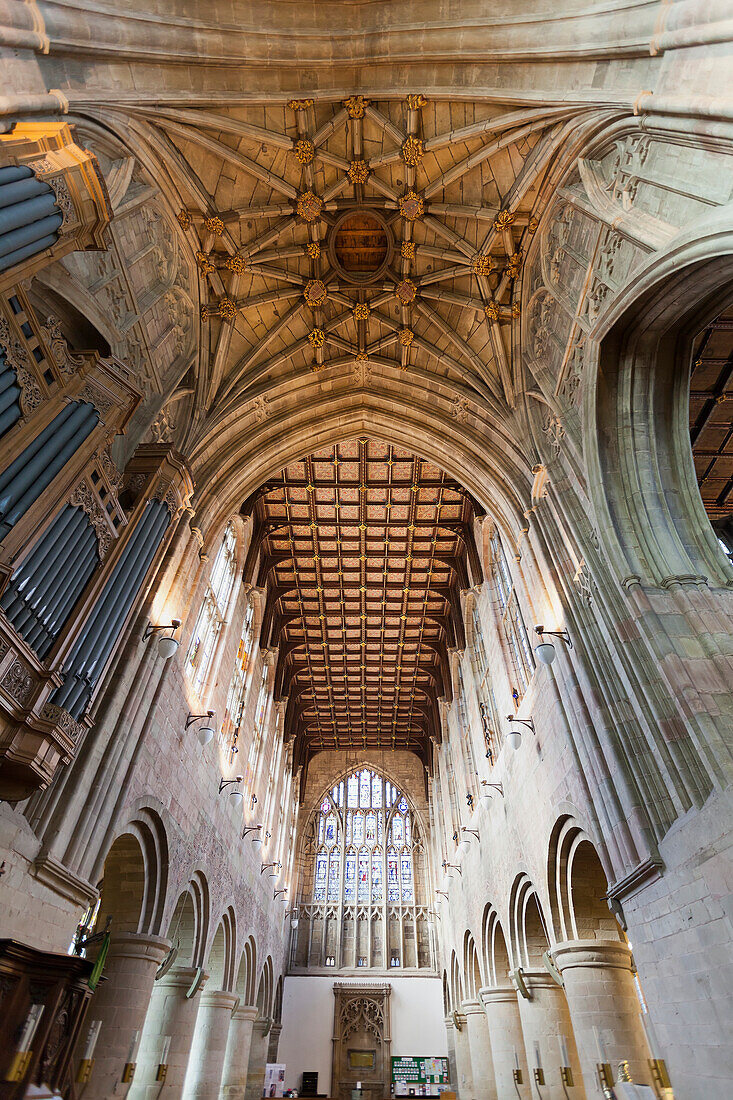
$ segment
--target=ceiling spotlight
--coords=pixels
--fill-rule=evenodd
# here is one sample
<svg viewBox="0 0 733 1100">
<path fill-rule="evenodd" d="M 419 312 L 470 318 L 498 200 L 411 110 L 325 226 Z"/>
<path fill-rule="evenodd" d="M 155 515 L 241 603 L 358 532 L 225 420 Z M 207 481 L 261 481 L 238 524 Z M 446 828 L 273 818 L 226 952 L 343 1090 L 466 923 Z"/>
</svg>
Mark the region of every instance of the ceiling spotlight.
<svg viewBox="0 0 733 1100">
<path fill-rule="evenodd" d="M 148 624 L 143 635 L 143 641 L 160 631 L 163 632 L 170 631 L 169 636 L 162 632 L 158 639 L 158 652 L 160 657 L 165 660 L 169 659 L 177 652 L 180 642 L 174 635 L 181 625 L 181 620 L 173 619 L 170 624 L 165 625 L 163 624 L 157 625 L 149 623 Z"/>
<path fill-rule="evenodd" d="M 231 779 L 226 780 L 223 778 L 220 779 L 219 790 L 219 795 L 228 786 L 237 784 L 241 782 L 243 777 L 241 775 Z M 232 789 L 229 793 L 232 800 L 236 804 L 243 802 L 243 795 L 240 789 Z"/>
<path fill-rule="evenodd" d="M 197 733 L 198 738 L 202 746 L 207 745 L 213 739 L 215 730 L 213 721 L 214 711 L 210 709 L 205 715 L 196 715 L 189 713 L 185 725 L 186 730 L 195 721 L 202 721 L 202 725 L 198 728 Z"/>
<path fill-rule="evenodd" d="M 543 625 L 536 625 L 535 631 L 540 640 L 535 649 L 535 653 L 540 663 L 549 666 L 554 662 L 556 654 L 555 645 L 550 641 L 544 641 L 545 636 L 559 638 L 570 648 L 572 648 L 572 641 L 567 630 L 555 631 L 545 631 Z"/>
</svg>

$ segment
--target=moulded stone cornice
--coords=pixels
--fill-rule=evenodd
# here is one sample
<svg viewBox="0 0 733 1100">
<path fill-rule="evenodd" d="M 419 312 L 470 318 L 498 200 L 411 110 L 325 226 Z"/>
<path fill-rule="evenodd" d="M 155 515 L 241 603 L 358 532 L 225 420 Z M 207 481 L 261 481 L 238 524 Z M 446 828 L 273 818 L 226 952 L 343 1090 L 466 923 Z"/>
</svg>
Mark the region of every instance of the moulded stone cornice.
<svg viewBox="0 0 733 1100">
<path fill-rule="evenodd" d="M 32 867 L 32 872 L 35 878 L 52 891 L 79 906 L 87 907 L 98 895 L 97 889 L 88 881 L 75 874 L 63 864 L 48 854 L 42 854 L 37 857 Z"/>
<path fill-rule="evenodd" d="M 664 863 L 659 856 L 649 857 L 639 863 L 625 876 L 607 888 L 607 897 L 621 900 L 633 896 L 641 887 L 654 881 L 664 874 Z"/>
</svg>

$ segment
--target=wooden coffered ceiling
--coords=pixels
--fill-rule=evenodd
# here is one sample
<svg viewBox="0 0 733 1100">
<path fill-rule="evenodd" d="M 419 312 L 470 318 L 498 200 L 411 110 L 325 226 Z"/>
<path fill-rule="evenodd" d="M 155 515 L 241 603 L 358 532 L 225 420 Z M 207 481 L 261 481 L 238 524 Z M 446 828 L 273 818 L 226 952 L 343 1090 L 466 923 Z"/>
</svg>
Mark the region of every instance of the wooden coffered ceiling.
<svg viewBox="0 0 733 1100">
<path fill-rule="evenodd" d="M 274 698 L 286 701 L 285 737 L 295 739 L 295 766 L 322 749 L 409 749 L 428 762 L 428 740 L 440 737 L 439 698 L 450 698 L 449 648 L 464 645 L 459 590 L 481 581 L 481 565 L 473 535 L 473 520 L 480 510 L 464 489 L 433 464 L 386 443 L 362 438 L 314 453 L 290 466 L 255 493 L 241 511 L 254 517 L 253 537 L 245 569 L 245 580 L 267 589 L 260 644 L 278 649 Z"/>
<path fill-rule="evenodd" d="M 337 100 L 321 98 L 206 110 L 182 107 L 132 108 L 132 123 L 188 199 L 178 218 L 197 256 L 206 303 L 202 308 L 208 351 L 191 398 L 197 414 L 187 442 L 194 446 L 277 382 L 319 373 L 327 385 L 338 372 L 364 388 L 377 373 L 408 383 L 431 376 L 500 417 L 515 404 L 517 385 L 512 359 L 520 306 L 515 292 L 529 240 L 537 224 L 533 211 L 540 187 L 587 109 L 559 106 L 514 108 L 412 95 L 379 101 L 359 95 Z M 373 280 L 363 269 L 375 265 Z"/>
<path fill-rule="evenodd" d="M 692 358 L 690 402 L 690 433 L 697 478 L 704 504 L 712 522 L 729 520 L 733 512 L 733 425 L 731 417 L 731 402 L 733 398 L 733 307 L 722 313 L 703 330 L 694 342 Z"/>
</svg>

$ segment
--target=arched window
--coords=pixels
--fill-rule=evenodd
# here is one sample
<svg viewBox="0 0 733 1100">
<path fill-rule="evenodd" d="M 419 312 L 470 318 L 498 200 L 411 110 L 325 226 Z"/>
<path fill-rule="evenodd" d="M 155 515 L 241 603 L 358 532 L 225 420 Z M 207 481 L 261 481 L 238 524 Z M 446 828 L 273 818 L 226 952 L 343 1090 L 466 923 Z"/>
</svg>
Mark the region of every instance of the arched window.
<svg viewBox="0 0 733 1100">
<path fill-rule="evenodd" d="M 243 715 L 254 629 L 254 606 L 250 603 L 247 608 L 242 628 L 242 632 L 235 660 L 227 698 L 225 712 L 220 731 L 220 740 L 223 746 L 228 747 L 232 758 L 238 751 L 238 743 Z"/>
<path fill-rule="evenodd" d="M 245 780 L 245 785 L 249 787 L 251 793 L 255 794 L 254 788 L 262 745 L 269 700 L 269 669 L 267 663 L 263 664 L 259 692 L 256 707 L 253 734 L 249 749 Z"/>
<path fill-rule="evenodd" d="M 513 579 L 498 532 L 494 530 L 490 539 L 493 569 L 495 578 L 501 621 L 517 680 L 516 689 L 520 697 L 524 695 L 534 671 L 534 659 L 525 624 L 519 604 Z"/>
<path fill-rule="evenodd" d="M 425 852 L 420 832 L 404 794 L 394 784 L 370 768 L 362 766 L 334 785 L 318 805 L 313 822 L 312 873 L 306 875 L 301 887 L 301 925 L 313 920 L 314 933 L 304 934 L 300 965 L 325 965 L 385 967 L 391 965 L 422 967 L 431 965 L 427 925 Z M 389 941 L 389 925 L 394 925 L 395 914 L 404 937 L 401 945 Z M 332 922 L 343 922 L 343 935 L 337 936 Z M 322 906 L 329 907 L 328 925 L 323 925 Z M 331 951 L 330 944 L 341 945 L 341 957 Z M 330 957 L 341 960 L 329 963 Z"/>
<path fill-rule="evenodd" d="M 474 601 L 471 611 L 472 619 L 472 652 L 483 732 L 486 756 L 490 763 L 494 762 L 501 744 L 499 716 L 483 633 L 483 627 L 477 601 Z"/>
<path fill-rule="evenodd" d="M 377 904 L 383 902 L 386 881 L 386 900 L 391 904 L 412 904 L 415 896 L 413 861 L 413 824 L 406 799 L 394 785 L 369 769 L 362 769 L 338 784 L 322 802 L 317 817 L 316 835 L 317 839 L 316 868 L 313 885 L 313 902 L 340 901 L 342 895 L 340 877 L 342 863 L 344 868 L 343 900 L 347 903 Z"/>
<path fill-rule="evenodd" d="M 466 788 L 465 795 L 468 808 L 473 810 L 477 793 L 477 777 L 471 735 L 470 721 L 468 711 L 464 679 L 460 660 L 456 661 L 456 681 L 455 685 L 456 703 L 460 736 L 461 754 L 464 768 Z"/>
<path fill-rule="evenodd" d="M 236 533 L 231 522 L 226 529 L 212 569 L 203 602 L 197 618 L 186 659 L 185 671 L 196 692 L 200 695 L 205 685 L 212 663 L 217 643 L 226 620 L 226 615 L 234 582 L 236 566 Z"/>
</svg>

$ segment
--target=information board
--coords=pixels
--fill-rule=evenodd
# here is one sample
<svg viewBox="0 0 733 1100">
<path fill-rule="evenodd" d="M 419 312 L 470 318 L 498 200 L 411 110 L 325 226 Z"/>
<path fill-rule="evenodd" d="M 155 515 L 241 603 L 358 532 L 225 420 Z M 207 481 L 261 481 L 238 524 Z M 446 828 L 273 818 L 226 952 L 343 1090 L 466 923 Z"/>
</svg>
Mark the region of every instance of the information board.
<svg viewBox="0 0 733 1100">
<path fill-rule="evenodd" d="M 448 1058 L 440 1057 L 392 1057 L 391 1061 L 392 1077 L 392 1083 L 403 1083 L 413 1085 L 438 1084 L 448 1084 L 449 1078 Z"/>
</svg>

